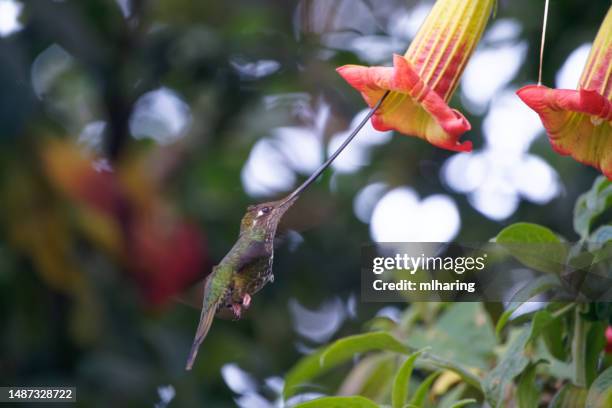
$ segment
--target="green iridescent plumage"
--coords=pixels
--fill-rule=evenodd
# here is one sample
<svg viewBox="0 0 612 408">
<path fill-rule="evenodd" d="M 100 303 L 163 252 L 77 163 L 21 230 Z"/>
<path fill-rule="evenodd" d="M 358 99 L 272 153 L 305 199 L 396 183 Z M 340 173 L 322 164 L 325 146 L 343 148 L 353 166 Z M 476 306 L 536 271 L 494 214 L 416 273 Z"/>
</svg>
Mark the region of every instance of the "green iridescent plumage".
<svg viewBox="0 0 612 408">
<path fill-rule="evenodd" d="M 272 270 L 274 246 L 274 240 L 279 222 L 284 214 L 297 199 L 297 195 L 292 195 L 282 200 L 265 203 L 249 207 L 242 220 L 238 239 L 232 248 L 206 279 L 202 312 L 194 341 L 187 364 L 188 371 L 192 367 L 200 345 L 208 333 L 216 314 L 226 314 L 229 309 L 235 318 L 240 318 L 243 309 L 249 308 L 251 297 L 267 283 L 273 280 Z"/>
</svg>

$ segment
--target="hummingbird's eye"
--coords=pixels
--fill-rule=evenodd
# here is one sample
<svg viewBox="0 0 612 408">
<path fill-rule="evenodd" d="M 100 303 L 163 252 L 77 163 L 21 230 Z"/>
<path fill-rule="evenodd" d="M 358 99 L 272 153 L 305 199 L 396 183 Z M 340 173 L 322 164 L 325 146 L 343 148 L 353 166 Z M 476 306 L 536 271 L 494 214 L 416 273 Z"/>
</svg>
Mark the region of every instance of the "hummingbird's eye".
<svg viewBox="0 0 612 408">
<path fill-rule="evenodd" d="M 270 213 L 271 209 L 271 207 L 263 207 L 258 211 L 257 216 L 258 217 L 262 216 L 262 215 Z"/>
</svg>

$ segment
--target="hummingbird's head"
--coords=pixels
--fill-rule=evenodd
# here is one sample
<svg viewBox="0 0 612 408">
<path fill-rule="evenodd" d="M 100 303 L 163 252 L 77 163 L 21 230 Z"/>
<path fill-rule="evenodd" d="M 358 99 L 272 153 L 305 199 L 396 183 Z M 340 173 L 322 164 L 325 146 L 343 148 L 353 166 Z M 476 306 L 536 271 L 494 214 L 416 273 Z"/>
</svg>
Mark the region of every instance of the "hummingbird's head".
<svg viewBox="0 0 612 408">
<path fill-rule="evenodd" d="M 296 201 L 297 197 L 294 197 L 290 199 L 285 198 L 280 200 L 253 205 L 249 206 L 246 213 L 241 222 L 241 230 L 259 225 L 268 227 L 279 223 L 283 215 L 290 207 Z"/>
</svg>

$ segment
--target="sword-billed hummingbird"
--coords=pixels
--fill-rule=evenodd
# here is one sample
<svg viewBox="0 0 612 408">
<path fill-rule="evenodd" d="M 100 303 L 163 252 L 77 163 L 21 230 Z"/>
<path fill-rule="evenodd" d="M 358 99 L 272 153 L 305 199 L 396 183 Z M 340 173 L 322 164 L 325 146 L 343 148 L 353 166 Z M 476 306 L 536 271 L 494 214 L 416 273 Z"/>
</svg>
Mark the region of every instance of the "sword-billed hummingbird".
<svg viewBox="0 0 612 408">
<path fill-rule="evenodd" d="M 230 312 L 237 319 L 241 318 L 242 311 L 250 306 L 252 297 L 256 293 L 267 283 L 273 280 L 272 266 L 273 264 L 274 240 L 279 222 L 284 214 L 295 202 L 299 196 L 336 158 L 353 139 L 381 105 L 389 91 L 371 109 L 368 114 L 337 150 L 303 183 L 293 192 L 281 200 L 249 206 L 241 222 L 239 236 L 235 244 L 218 265 L 215 266 L 205 281 L 203 303 L 199 324 L 186 366 L 187 371 L 192 368 L 199 348 L 210 328 L 215 315 Z"/>
</svg>

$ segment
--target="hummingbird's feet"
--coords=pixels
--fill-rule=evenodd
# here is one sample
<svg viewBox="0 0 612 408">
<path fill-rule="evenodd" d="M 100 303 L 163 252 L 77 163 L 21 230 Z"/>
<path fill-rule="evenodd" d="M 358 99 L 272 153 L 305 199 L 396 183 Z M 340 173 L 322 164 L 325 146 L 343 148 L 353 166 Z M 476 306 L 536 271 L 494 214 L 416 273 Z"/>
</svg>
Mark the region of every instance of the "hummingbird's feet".
<svg viewBox="0 0 612 408">
<path fill-rule="evenodd" d="M 242 305 L 237 303 L 235 303 L 231 305 L 231 306 L 235 321 L 241 318 L 242 309 Z"/>
<path fill-rule="evenodd" d="M 251 303 L 252 298 L 251 297 L 248 293 L 244 295 L 242 300 L 242 304 L 245 309 L 248 309 Z"/>
<path fill-rule="evenodd" d="M 251 303 L 252 298 L 249 294 L 245 294 L 242 299 L 241 303 L 235 303 L 231 304 L 231 308 L 234 316 L 235 321 L 236 320 L 240 319 L 243 311 L 244 310 L 248 309 Z"/>
</svg>

